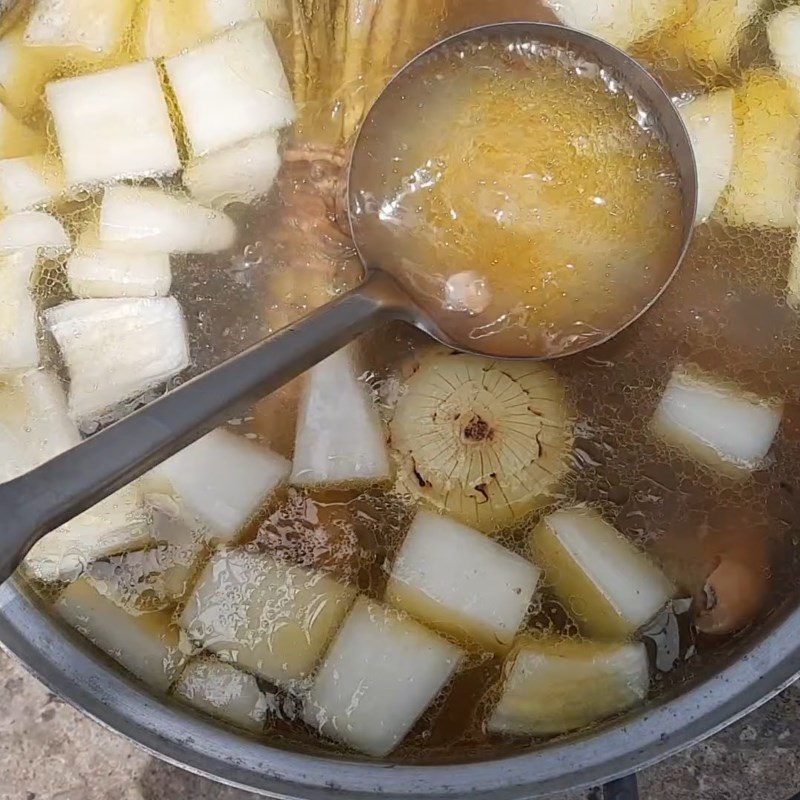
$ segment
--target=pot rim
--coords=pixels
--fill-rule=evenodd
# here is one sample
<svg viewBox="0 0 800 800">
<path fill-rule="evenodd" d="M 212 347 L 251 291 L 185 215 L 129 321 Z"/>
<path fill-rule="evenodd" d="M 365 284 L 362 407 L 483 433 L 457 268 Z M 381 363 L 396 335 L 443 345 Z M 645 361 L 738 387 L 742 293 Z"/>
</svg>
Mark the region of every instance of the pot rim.
<svg viewBox="0 0 800 800">
<path fill-rule="evenodd" d="M 151 694 L 146 686 L 124 672 L 78 633 L 50 617 L 32 591 L 15 579 L 0 587 L 0 643 L 50 690 L 103 726 L 123 736 L 164 761 L 228 785 L 274 797 L 325 800 L 378 794 L 389 800 L 454 798 L 468 794 L 475 800 L 519 800 L 600 783 L 639 770 L 709 736 L 774 696 L 800 676 L 800 606 L 766 622 L 764 634 L 745 654 L 732 659 L 721 671 L 670 698 L 573 741 L 559 742 L 525 753 L 477 763 L 434 766 L 404 766 L 307 755 L 266 745 L 202 717 L 175 702 Z"/>
</svg>

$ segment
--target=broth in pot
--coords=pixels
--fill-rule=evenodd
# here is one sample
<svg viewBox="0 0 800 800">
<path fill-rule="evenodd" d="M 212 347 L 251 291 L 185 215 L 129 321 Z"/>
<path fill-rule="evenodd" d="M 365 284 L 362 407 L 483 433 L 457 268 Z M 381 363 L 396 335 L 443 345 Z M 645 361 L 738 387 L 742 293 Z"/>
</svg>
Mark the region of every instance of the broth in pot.
<svg viewBox="0 0 800 800">
<path fill-rule="evenodd" d="M 0 40 L 0 281 L 0 437 L 6 481 L 42 463 L 151 398 L 288 324 L 357 283 L 361 275 L 342 209 L 349 146 L 372 102 L 398 67 L 434 41 L 469 26 L 518 18 L 559 22 L 603 37 L 648 65 L 678 103 L 695 148 L 700 190 L 695 240 L 680 272 L 658 303 L 618 337 L 584 353 L 550 362 L 507 361 L 455 353 L 399 324 L 365 337 L 37 544 L 21 571 L 62 618 L 146 684 L 261 740 L 303 750 L 427 764 L 487 759 L 580 732 L 656 698 L 787 597 L 795 574 L 800 454 L 800 257 L 797 210 L 800 188 L 800 6 L 795 3 L 716 3 L 712 14 L 681 0 L 658 0 L 618 18 L 613 2 L 329 0 L 106 0 L 101 3 L 35 1 L 7 20 Z M 636 302 L 680 250 L 679 194 L 672 162 L 610 77 L 549 50 L 503 74 L 491 72 L 479 51 L 458 55 L 465 66 L 452 83 L 439 80 L 435 64 L 425 91 L 385 143 L 393 165 L 382 222 L 413 227 L 418 267 L 448 289 L 457 324 L 477 329 L 497 323 L 496 298 L 519 298 L 520 329 L 572 337 L 560 322 L 577 302 L 585 326 L 602 330 L 607 309 Z"/>
</svg>

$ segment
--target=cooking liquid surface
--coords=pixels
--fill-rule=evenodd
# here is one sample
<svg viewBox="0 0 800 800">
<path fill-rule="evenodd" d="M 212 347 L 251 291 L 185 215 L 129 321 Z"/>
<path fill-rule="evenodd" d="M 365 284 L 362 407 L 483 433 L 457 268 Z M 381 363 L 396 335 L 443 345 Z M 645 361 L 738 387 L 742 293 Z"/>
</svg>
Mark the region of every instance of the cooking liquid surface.
<svg viewBox="0 0 800 800">
<path fill-rule="evenodd" d="M 397 275 L 449 335 L 482 352 L 514 356 L 535 355 L 554 356 L 602 341 L 638 314 L 659 291 L 675 268 L 681 247 L 681 192 L 675 162 L 649 115 L 615 77 L 595 63 L 560 46 L 503 37 L 439 48 L 397 80 L 380 101 L 379 122 L 366 124 L 354 174 L 357 239 L 369 242 L 365 255 L 376 265 Z M 414 119 L 414 124 L 387 125 L 386 121 Z"/>
<path fill-rule="evenodd" d="M 576 415 L 576 437 L 568 475 L 544 512 L 576 502 L 589 502 L 630 539 L 657 557 L 685 597 L 698 589 L 715 554 L 704 532 L 708 520 L 768 556 L 770 588 L 763 615 L 795 599 L 800 507 L 800 326 L 797 313 L 785 304 L 786 276 L 794 239 L 793 231 L 727 227 L 714 220 L 698 229 L 687 261 L 660 302 L 626 332 L 593 351 L 554 363 Z M 344 163 L 331 156 L 330 144 L 305 133 L 288 136 L 279 187 L 260 206 L 231 208 L 241 233 L 236 249 L 228 255 L 173 257 L 174 292 L 184 309 L 190 331 L 192 364 L 184 379 L 215 364 L 304 313 L 357 279 L 350 243 L 332 226 L 331 196 Z M 353 583 L 368 596 L 382 598 L 388 571 L 417 503 L 404 492 L 375 490 L 334 492 L 293 490 L 275 497 L 242 534 L 242 541 Z M 646 428 L 674 365 L 692 362 L 763 396 L 784 398 L 785 416 L 764 466 L 747 481 L 734 481 L 661 444 Z M 536 741 L 503 739 L 486 734 L 485 719 L 496 697 L 503 659 L 486 655 L 470 660 L 389 759 L 399 763 L 456 763 L 528 750 Z M 653 673 L 649 702 L 654 702 L 738 650 L 737 637 L 707 637 L 689 628 L 685 615 L 671 615 L 662 632 L 648 639 Z M 361 370 L 385 419 L 390 419 L 411 366 L 433 347 L 427 338 L 397 325 L 360 342 Z M 488 4 L 483 0 L 454 0 L 424 8 L 409 2 L 422 21 L 403 58 L 466 26 L 518 18 L 553 20 L 538 4 L 516 0 Z M 478 193 L 467 171 L 454 169 L 447 177 L 472 183 L 462 215 L 484 228 L 502 264 L 516 263 L 507 246 L 509 232 L 476 200 L 486 197 L 504 209 L 529 208 L 527 170 L 516 166 L 507 184 Z M 298 389 L 296 384 L 268 399 L 229 427 L 291 457 Z M 265 742 L 303 751 L 343 753 L 341 746 L 319 739 L 299 718 L 297 701 L 287 692 L 261 682 L 270 703 Z M 546 591 L 538 592 L 523 631 L 579 636 L 570 608 Z M 713 78 L 653 60 L 658 76 L 677 92 L 692 95 L 735 82 L 736 76 Z M 62 260 L 46 263 L 37 276 L 36 295 L 40 309 L 69 299 Z M 582 205 L 573 193 L 579 214 L 641 246 L 628 227 L 653 223 L 639 214 L 619 230 L 601 205 Z M 57 213 L 75 232 L 98 206 L 99 196 L 87 194 Z M 527 536 L 540 513 L 497 534 L 497 540 L 519 554 L 527 554 Z M 572 82 L 617 120 L 625 101 L 576 77 Z M 513 116 L 535 101 L 516 94 L 532 77 L 527 71 L 496 103 Z M 432 219 L 445 214 L 443 232 L 456 236 L 446 214 L 445 183 L 422 211 Z M 637 126 L 622 126 L 623 135 L 642 146 L 652 170 L 660 157 Z M 742 41 L 747 63 L 769 64 L 764 42 Z M 294 39 L 283 22 L 272 29 L 288 65 Z M 394 175 L 396 187 L 431 156 L 420 151 Z M 435 118 L 412 113 L 410 123 L 398 117 L 398 139 Z M 449 108 L 475 114 L 467 98 L 448 89 Z M 662 204 L 671 189 L 668 181 L 648 184 Z M 586 129 L 590 115 L 574 121 L 569 113 L 562 124 Z M 45 349 L 45 366 L 59 369 L 57 354 Z M 308 147 L 319 158 L 297 159 L 297 146 Z M 543 202 L 548 185 L 537 181 L 536 203 Z M 616 197 L 614 187 L 596 175 L 607 193 L 593 196 Z M 601 262 L 587 261 L 597 278 L 605 276 Z M 46 586 L 46 597 L 54 600 L 64 585 Z M 464 143 L 465 132 L 452 125 L 448 133 Z M 554 234 L 547 242 L 553 253 L 563 246 Z M 551 286 L 553 303 L 563 309 L 564 301 Z M 36 121 L 44 128 L 47 118 L 40 104 Z M 535 150 L 530 158 L 548 159 L 546 150 Z M 418 245 L 429 250 L 437 244 L 426 238 Z M 478 317 L 455 315 L 473 326 Z M 360 76 L 354 92 L 361 91 L 366 78 Z M 498 77 L 481 77 L 488 87 Z M 532 117 L 528 127 L 545 125 Z M 136 57 L 126 50 L 120 61 Z M 496 134 L 508 141 L 510 130 Z"/>
</svg>

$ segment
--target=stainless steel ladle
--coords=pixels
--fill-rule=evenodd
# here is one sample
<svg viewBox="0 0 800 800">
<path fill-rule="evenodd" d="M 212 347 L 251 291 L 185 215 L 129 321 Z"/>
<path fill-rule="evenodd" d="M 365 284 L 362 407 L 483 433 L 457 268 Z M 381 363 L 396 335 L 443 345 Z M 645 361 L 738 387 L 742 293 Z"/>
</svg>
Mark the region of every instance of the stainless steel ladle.
<svg viewBox="0 0 800 800">
<path fill-rule="evenodd" d="M 561 45 L 576 51 L 615 74 L 640 105 L 652 115 L 670 149 L 681 179 L 683 244 L 674 270 L 639 312 L 650 306 L 667 286 L 686 252 L 694 223 L 697 189 L 696 170 L 690 140 L 680 117 L 666 93 L 649 73 L 629 56 L 605 42 L 578 31 L 544 23 L 518 22 L 485 26 L 466 31 L 437 44 L 414 59 L 395 76 L 370 111 L 355 144 L 348 179 L 348 204 L 352 236 L 365 269 L 365 279 L 359 287 L 219 366 L 186 383 L 115 424 L 94 435 L 80 445 L 20 477 L 0 485 L 0 582 L 8 578 L 38 539 L 88 509 L 195 440 L 298 375 L 366 331 L 391 320 L 405 320 L 454 349 L 482 354 L 472 342 L 454 341 L 421 308 L 402 281 L 378 269 L 368 232 L 358 212 L 359 199 L 372 191 L 360 182 L 379 171 L 363 168 L 371 157 L 370 149 L 384 126 L 394 124 L 399 83 L 413 80 L 416 69 L 440 47 L 465 45 L 493 37 Z M 620 330 L 633 320 L 621 320 Z"/>
</svg>

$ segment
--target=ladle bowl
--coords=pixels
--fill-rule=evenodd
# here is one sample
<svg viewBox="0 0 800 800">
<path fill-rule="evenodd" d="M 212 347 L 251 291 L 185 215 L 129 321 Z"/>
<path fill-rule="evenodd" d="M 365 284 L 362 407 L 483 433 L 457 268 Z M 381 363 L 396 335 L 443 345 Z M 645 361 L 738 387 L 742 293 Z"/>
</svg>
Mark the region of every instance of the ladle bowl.
<svg viewBox="0 0 800 800">
<path fill-rule="evenodd" d="M 697 191 L 696 170 L 689 135 L 669 97 L 650 74 L 632 58 L 606 42 L 578 31 L 544 23 L 511 22 L 473 28 L 436 44 L 413 59 L 392 80 L 371 109 L 356 140 L 348 176 L 348 208 L 353 240 L 366 272 L 360 286 L 225 363 L 192 380 L 29 473 L 0 486 L 0 581 L 6 580 L 38 539 L 91 507 L 226 420 L 336 351 L 360 334 L 390 320 L 406 320 L 453 349 L 496 357 L 503 354 L 481 352 L 474 343 L 454 340 L 422 309 L 405 281 L 378 269 L 370 233 L 357 211 L 361 200 L 376 187 L 369 186 L 371 149 L 384 126 L 393 124 L 399 87 L 441 47 L 451 47 L 491 37 L 518 41 L 523 38 L 574 49 L 616 76 L 653 119 L 668 146 L 679 173 L 682 195 L 682 246 L 673 270 L 635 317 L 627 317 L 602 340 L 612 337 L 655 302 L 676 272 L 688 246 L 694 222 Z M 583 349 L 579 343 L 566 354 Z M 542 353 L 531 353 L 529 357 L 542 358 Z"/>
</svg>

